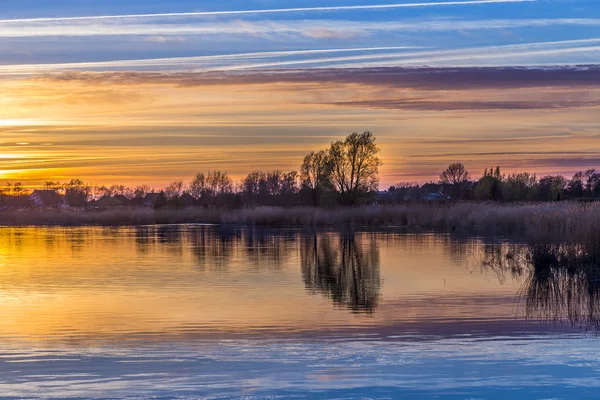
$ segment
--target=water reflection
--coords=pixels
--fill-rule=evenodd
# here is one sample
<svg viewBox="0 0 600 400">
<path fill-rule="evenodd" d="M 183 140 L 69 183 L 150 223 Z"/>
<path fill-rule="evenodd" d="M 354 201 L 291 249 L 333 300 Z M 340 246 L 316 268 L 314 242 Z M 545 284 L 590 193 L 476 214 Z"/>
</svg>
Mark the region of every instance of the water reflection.
<svg viewBox="0 0 600 400">
<path fill-rule="evenodd" d="M 240 240 L 240 233 L 231 229 L 221 228 L 213 230 L 205 228 L 189 230 L 188 237 L 191 243 L 191 247 L 198 269 L 204 271 L 209 270 L 217 272 L 223 272 L 227 271 L 233 258 L 235 246 Z"/>
<path fill-rule="evenodd" d="M 586 329 L 600 327 L 600 265 L 587 248 L 577 244 L 521 244 L 497 243 L 489 246 L 490 250 L 484 252 L 485 256 L 482 265 L 494 271 L 502 282 L 507 273 L 515 277 L 526 277 L 519 297 L 524 308 L 526 317 L 531 320 L 566 323 Z"/>
<path fill-rule="evenodd" d="M 0 323 L 0 337 L 82 337 L 152 335 L 176 336 L 278 332 L 318 332 L 339 329 L 384 329 L 388 332 L 425 331 L 462 332 L 469 323 L 488 329 L 499 329 L 516 318 L 540 321 L 567 321 L 575 325 L 600 325 L 600 275 L 587 250 L 578 246 L 533 247 L 496 238 L 486 239 L 434 234 L 410 234 L 393 230 L 344 232 L 204 226 L 183 226 L 153 226 L 130 228 L 2 228 L 0 238 L 0 297 L 4 318 Z"/>
<path fill-rule="evenodd" d="M 242 229 L 229 227 L 198 226 L 192 228 L 183 226 L 137 227 L 135 233 L 138 250 L 141 254 L 148 253 L 149 249 L 159 245 L 172 255 L 182 258 L 186 249 L 190 249 L 198 270 L 217 273 L 227 273 L 234 263 L 242 261 L 249 271 L 280 270 L 283 266 L 297 251 L 299 245 L 301 270 L 306 289 L 310 292 L 324 294 L 337 306 L 345 307 L 354 312 L 373 313 L 378 304 L 381 284 L 379 248 L 374 234 L 336 233 L 327 232 L 311 233 L 295 230 Z"/>
<path fill-rule="evenodd" d="M 301 240 L 301 266 L 304 283 L 309 291 L 322 293 L 329 297 L 337 305 L 346 307 L 355 312 L 364 312 L 371 313 L 376 309 L 379 299 L 381 282 L 379 268 L 380 270 L 379 250 L 374 239 L 358 238 L 352 233 L 305 236 Z"/>
<path fill-rule="evenodd" d="M 269 230 L 198 226 L 151 226 L 135 228 L 0 228 L 0 302 L 3 314 L 0 325 L 0 394 L 12 398 L 123 398 L 134 394 L 140 398 L 220 396 L 267 398 L 286 396 L 326 398 L 368 397 L 411 398 L 515 398 L 572 398 L 574 386 L 581 398 L 597 398 L 598 339 L 575 335 L 570 327 L 556 335 L 554 327 L 514 320 L 518 294 L 530 319 L 579 321 L 598 325 L 599 272 L 589 250 L 579 246 L 536 246 L 510 243 L 499 239 L 463 238 L 449 235 L 384 232 L 310 232 L 295 230 Z"/>
</svg>

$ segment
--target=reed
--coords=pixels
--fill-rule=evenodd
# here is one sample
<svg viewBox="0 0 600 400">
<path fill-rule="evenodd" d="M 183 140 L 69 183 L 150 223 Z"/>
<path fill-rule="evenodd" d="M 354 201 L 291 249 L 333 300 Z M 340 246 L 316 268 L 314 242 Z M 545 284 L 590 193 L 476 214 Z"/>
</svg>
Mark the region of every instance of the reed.
<svg viewBox="0 0 600 400">
<path fill-rule="evenodd" d="M 540 242 L 558 243 L 573 242 L 586 242 L 593 253 L 600 254 L 600 204 L 563 202 L 557 203 L 513 203 L 509 204 L 460 202 L 447 204 L 416 204 L 389 206 L 328 209 L 310 208 L 283 208 L 267 207 L 233 210 L 209 209 L 158 210 L 144 208 L 116 209 L 103 211 L 51 210 L 23 210 L 0 212 L 0 225 L 19 226 L 70 226 L 93 225 L 118 226 L 131 225 L 193 223 L 205 223 L 274 226 L 335 227 L 344 226 L 385 227 L 392 226 L 447 231 L 461 231 L 467 233 L 489 233 L 524 234 Z"/>
</svg>

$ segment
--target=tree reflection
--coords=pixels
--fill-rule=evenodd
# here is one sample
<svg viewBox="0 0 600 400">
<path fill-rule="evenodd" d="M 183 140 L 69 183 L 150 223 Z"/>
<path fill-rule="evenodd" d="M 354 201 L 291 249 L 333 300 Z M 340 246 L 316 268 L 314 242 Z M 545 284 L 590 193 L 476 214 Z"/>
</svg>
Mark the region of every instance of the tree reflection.
<svg viewBox="0 0 600 400">
<path fill-rule="evenodd" d="M 267 269 L 280 270 L 285 262 L 295 249 L 298 234 L 294 231 L 262 229 L 248 229 L 244 231 L 244 241 L 243 246 L 248 265 L 255 270 L 262 270 Z"/>
<path fill-rule="evenodd" d="M 583 246 L 575 244 L 531 244 L 527 245 L 497 244 L 495 251 L 487 252 L 482 265 L 490 268 L 500 275 L 509 271 L 514 276 L 526 277 L 520 293 L 520 300 L 524 307 L 526 317 L 530 320 L 560 323 L 566 322 L 582 328 L 598 328 L 600 324 L 600 265 L 590 251 Z"/>
<path fill-rule="evenodd" d="M 190 242 L 191 250 L 198 268 L 203 271 L 209 270 L 219 272 L 224 272 L 229 269 L 229 266 L 232 261 L 236 244 L 240 239 L 240 232 L 234 230 L 230 228 L 224 227 L 215 228 L 203 226 L 188 231 L 188 239 Z"/>
<path fill-rule="evenodd" d="M 355 312 L 373 313 L 378 304 L 381 285 L 379 251 L 375 241 L 362 236 L 358 238 L 353 234 L 316 234 L 312 236 L 304 236 L 301 240 L 301 264 L 303 279 L 308 290 L 314 293 L 322 293 L 331 298 L 334 304 L 346 307 Z"/>
</svg>

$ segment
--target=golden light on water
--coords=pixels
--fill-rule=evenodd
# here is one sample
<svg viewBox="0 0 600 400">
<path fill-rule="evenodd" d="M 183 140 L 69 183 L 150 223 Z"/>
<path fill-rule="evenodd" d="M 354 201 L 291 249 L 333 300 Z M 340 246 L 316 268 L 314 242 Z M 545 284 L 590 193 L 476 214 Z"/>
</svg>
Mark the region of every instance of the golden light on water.
<svg viewBox="0 0 600 400">
<path fill-rule="evenodd" d="M 303 240 L 313 245 L 313 238 L 299 233 L 284 237 L 249 231 L 222 237 L 209 227 L 143 227 L 131 228 L 0 228 L 0 301 L 3 305 L 3 317 L 0 321 L 0 338 L 16 337 L 36 341 L 45 341 L 55 336 L 63 340 L 121 338 L 130 335 L 156 335 L 166 339 L 180 335 L 201 335 L 215 331 L 225 334 L 277 329 L 296 331 L 328 329 L 338 326 L 385 325 L 400 321 L 413 321 L 417 315 L 448 319 L 457 318 L 477 312 L 511 316 L 513 305 L 499 303 L 476 305 L 481 294 L 501 296 L 513 293 L 517 283 L 502 285 L 483 274 L 471 274 L 464 264 L 464 255 L 444 240 L 431 235 L 399 237 L 361 233 L 356 235 L 361 251 L 356 258 L 367 264 L 356 266 L 366 275 L 381 275 L 383 282 L 372 288 L 379 299 L 376 313 L 368 315 L 352 312 L 332 303 L 332 296 L 306 286 L 306 275 L 310 269 L 310 256 L 301 252 Z M 460 301 L 437 308 L 423 301 L 430 293 L 461 294 Z M 333 252 L 341 251 L 338 234 L 319 234 L 319 241 L 330 237 Z M 476 300 L 468 311 L 459 304 L 472 298 Z M 428 269 L 418 268 L 424 264 L 431 265 Z"/>
</svg>

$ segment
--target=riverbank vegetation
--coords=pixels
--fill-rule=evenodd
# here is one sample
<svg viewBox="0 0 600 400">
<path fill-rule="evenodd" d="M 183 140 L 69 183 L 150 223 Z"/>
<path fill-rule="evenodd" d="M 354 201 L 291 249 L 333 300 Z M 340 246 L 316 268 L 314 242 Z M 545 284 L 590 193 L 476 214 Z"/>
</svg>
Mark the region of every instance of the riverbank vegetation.
<svg viewBox="0 0 600 400">
<path fill-rule="evenodd" d="M 467 233 L 491 233 L 524 234 L 542 241 L 571 241 L 596 240 L 600 247 L 600 203 L 557 202 L 553 203 L 485 203 L 457 202 L 453 203 L 415 203 L 407 205 L 350 207 L 327 209 L 308 207 L 262 207 L 232 210 L 193 208 L 176 210 L 176 209 L 129 208 L 94 211 L 76 210 L 13 210 L 0 212 L 0 225 L 133 225 L 179 223 L 208 223 L 271 226 L 330 227 L 349 226 L 388 227 L 402 227 L 444 231 L 463 231 Z"/>
<path fill-rule="evenodd" d="M 569 324 L 584 329 L 598 329 L 600 325 L 600 256 L 595 248 L 588 239 L 585 243 L 576 243 L 569 241 L 565 243 L 537 243 L 533 242 L 525 244 L 507 243 L 496 243 L 486 245 L 482 267 L 493 270 L 498 276 L 503 281 L 508 273 L 516 280 L 523 282 L 519 298 L 526 319 L 536 322 L 551 322 L 559 324 Z"/>
</svg>

